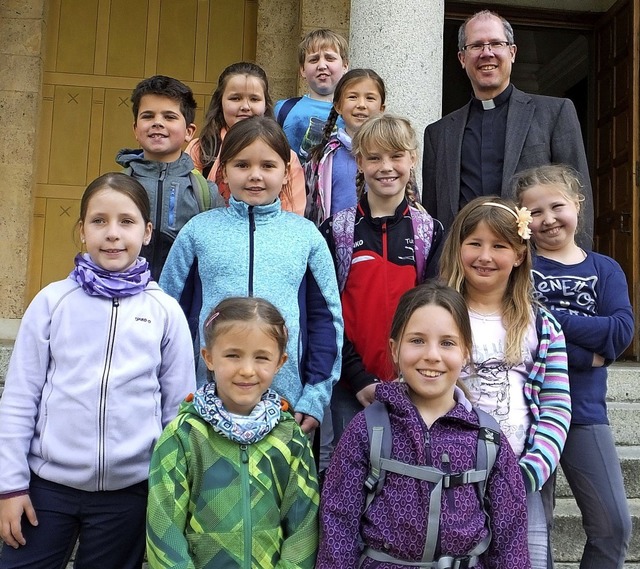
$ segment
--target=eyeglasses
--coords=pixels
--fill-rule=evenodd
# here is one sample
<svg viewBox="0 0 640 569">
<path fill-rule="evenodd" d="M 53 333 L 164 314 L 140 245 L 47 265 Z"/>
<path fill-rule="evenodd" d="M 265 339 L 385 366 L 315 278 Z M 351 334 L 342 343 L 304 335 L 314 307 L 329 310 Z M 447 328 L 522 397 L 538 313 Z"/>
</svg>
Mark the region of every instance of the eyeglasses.
<svg viewBox="0 0 640 569">
<path fill-rule="evenodd" d="M 480 54 L 486 46 L 490 52 L 500 52 L 508 48 L 511 44 L 507 41 L 493 41 L 491 42 L 479 43 L 475 43 L 464 45 L 462 49 L 475 54 Z"/>
</svg>

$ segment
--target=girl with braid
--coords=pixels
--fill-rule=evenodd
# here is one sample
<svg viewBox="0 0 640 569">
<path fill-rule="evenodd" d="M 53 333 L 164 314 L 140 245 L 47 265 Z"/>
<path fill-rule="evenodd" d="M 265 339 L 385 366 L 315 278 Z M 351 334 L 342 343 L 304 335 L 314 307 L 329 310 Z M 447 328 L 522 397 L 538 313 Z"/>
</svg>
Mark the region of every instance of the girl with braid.
<svg viewBox="0 0 640 569">
<path fill-rule="evenodd" d="M 352 151 L 352 139 L 367 119 L 384 111 L 386 94 L 384 83 L 380 76 L 371 69 L 354 69 L 347 72 L 339 81 L 334 92 L 333 106 L 324 127 L 322 141 L 310 151 L 309 159 L 304 165 L 307 194 L 307 205 L 305 216 L 315 222 L 318 226 L 330 215 L 349 207 L 355 206 L 357 201 L 355 192 L 356 164 Z M 345 127 L 334 130 L 339 117 L 343 119 Z"/>
<path fill-rule="evenodd" d="M 331 408 L 335 444 L 354 414 L 373 401 L 376 384 L 397 378 L 388 345 L 391 321 L 399 299 L 403 293 L 437 273 L 437 252 L 443 237 L 443 226 L 422 208 L 415 190 L 414 170 L 416 159 L 417 141 L 414 129 L 407 119 L 387 114 L 380 114 L 366 121 L 353 138 L 353 152 L 357 165 L 357 204 L 328 218 L 320 228 L 328 243 L 335 262 L 341 296 L 345 330 L 341 376 L 332 393 Z"/>
</svg>

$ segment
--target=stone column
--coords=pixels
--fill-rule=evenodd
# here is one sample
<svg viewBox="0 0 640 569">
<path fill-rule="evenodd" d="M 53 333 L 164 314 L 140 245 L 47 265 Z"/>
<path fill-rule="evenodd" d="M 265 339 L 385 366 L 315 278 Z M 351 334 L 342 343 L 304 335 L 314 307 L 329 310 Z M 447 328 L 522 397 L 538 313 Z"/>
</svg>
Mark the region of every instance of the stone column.
<svg viewBox="0 0 640 569">
<path fill-rule="evenodd" d="M 444 0 L 351 0 L 350 41 L 351 68 L 366 67 L 375 70 L 384 79 L 387 92 L 387 110 L 410 119 L 416 131 L 421 146 L 425 126 L 441 117 L 444 5 Z"/>
<path fill-rule="evenodd" d="M 37 151 L 36 134 L 40 104 L 42 97 L 43 56 L 46 0 L 7 0 L 0 2 L 0 104 L 0 191 L 2 197 L 2 213 L 0 217 L 0 303 L 0 339 L 12 336 L 23 313 L 28 269 L 29 234 L 31 225 L 35 179 L 35 158 Z"/>
</svg>

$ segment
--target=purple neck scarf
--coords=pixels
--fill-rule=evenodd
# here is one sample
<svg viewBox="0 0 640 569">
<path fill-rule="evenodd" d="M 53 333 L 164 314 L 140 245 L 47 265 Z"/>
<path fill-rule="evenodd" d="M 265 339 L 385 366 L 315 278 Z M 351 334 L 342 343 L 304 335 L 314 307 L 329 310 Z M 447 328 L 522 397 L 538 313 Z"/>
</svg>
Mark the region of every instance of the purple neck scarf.
<svg viewBox="0 0 640 569">
<path fill-rule="evenodd" d="M 151 274 L 148 267 L 148 262 L 142 257 L 138 257 L 134 264 L 122 272 L 114 272 L 106 270 L 93 262 L 89 254 L 85 253 L 76 255 L 75 260 L 75 269 L 70 273 L 69 277 L 76 281 L 87 294 L 94 296 L 100 296 L 108 298 L 120 298 L 134 295 L 143 291 L 151 279 Z"/>
</svg>

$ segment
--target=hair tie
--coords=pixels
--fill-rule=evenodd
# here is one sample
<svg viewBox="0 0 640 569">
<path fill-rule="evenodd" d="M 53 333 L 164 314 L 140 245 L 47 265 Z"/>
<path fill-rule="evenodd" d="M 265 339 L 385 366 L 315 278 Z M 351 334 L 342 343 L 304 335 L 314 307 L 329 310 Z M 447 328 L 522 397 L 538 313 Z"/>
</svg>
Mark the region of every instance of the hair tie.
<svg viewBox="0 0 640 569">
<path fill-rule="evenodd" d="M 205 328 L 208 328 L 215 319 L 219 316 L 220 312 L 218 310 L 211 315 L 205 323 Z"/>
<path fill-rule="evenodd" d="M 530 212 L 526 207 L 518 208 L 517 206 L 513 209 L 503 204 L 495 202 L 486 202 L 480 205 L 489 206 L 493 206 L 501 208 L 511 213 L 516 219 L 518 229 L 517 231 L 519 236 L 524 240 L 530 240 L 531 232 L 529 225 L 533 219 Z"/>
</svg>

